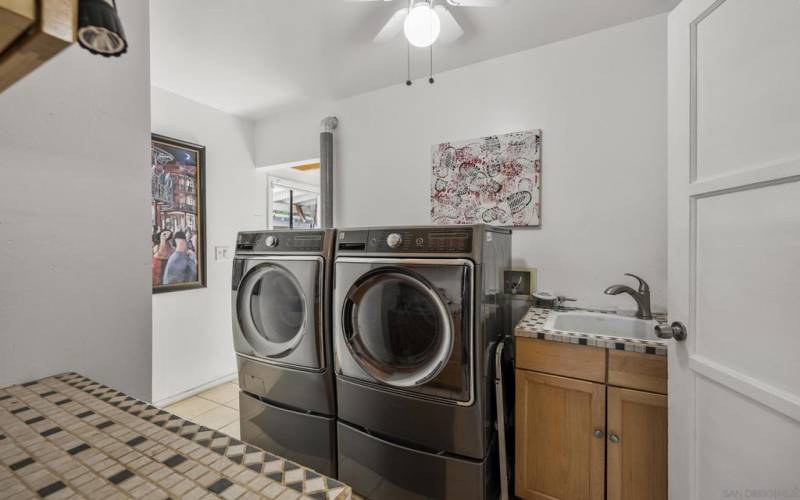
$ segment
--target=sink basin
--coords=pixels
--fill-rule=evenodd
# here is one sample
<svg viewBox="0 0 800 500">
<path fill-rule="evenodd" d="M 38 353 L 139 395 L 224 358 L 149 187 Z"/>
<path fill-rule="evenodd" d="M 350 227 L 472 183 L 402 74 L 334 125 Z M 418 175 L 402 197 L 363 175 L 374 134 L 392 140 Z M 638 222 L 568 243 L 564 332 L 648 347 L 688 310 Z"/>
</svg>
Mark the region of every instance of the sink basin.
<svg viewBox="0 0 800 500">
<path fill-rule="evenodd" d="M 544 325 L 544 329 L 551 330 L 564 331 L 574 333 L 591 334 L 645 340 L 659 340 L 654 331 L 654 327 L 659 323 L 655 320 L 644 320 L 633 317 L 612 314 L 575 311 L 569 312 L 551 312 Z"/>
</svg>

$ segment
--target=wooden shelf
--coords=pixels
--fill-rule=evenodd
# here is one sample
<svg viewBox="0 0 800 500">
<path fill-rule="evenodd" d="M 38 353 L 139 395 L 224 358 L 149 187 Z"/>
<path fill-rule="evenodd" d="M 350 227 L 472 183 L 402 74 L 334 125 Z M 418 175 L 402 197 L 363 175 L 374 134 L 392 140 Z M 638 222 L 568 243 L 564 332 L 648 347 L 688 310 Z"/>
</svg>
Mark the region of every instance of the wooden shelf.
<svg viewBox="0 0 800 500">
<path fill-rule="evenodd" d="M 0 92 L 30 73 L 70 45 L 76 41 L 78 6 L 78 0 L 0 0 Z"/>
</svg>

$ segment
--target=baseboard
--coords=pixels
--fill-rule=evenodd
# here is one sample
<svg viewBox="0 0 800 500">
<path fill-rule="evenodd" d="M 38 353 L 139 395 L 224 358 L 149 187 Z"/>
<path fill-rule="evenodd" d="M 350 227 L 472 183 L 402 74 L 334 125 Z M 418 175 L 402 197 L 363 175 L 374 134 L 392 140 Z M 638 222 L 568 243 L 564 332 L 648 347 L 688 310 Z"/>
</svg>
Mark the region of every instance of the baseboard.
<svg viewBox="0 0 800 500">
<path fill-rule="evenodd" d="M 239 374 L 236 372 L 231 373 L 185 391 L 176 394 L 152 403 L 156 407 L 162 408 L 205 391 L 206 390 L 223 383 L 237 379 L 238 375 Z"/>
</svg>

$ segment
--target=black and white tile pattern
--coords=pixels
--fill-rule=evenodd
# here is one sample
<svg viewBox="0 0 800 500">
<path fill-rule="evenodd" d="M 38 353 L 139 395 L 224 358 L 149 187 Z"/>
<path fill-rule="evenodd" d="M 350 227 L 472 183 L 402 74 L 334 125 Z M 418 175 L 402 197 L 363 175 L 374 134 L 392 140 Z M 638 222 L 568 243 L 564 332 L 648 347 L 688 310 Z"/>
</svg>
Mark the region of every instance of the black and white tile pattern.
<svg viewBox="0 0 800 500">
<path fill-rule="evenodd" d="M 667 342 L 630 339 L 603 335 L 585 334 L 545 329 L 544 326 L 552 309 L 532 307 L 517 324 L 514 332 L 515 336 L 583 345 L 663 356 L 667 355 Z M 657 316 L 658 321 L 665 322 L 664 316 Z"/>
<path fill-rule="evenodd" d="M 93 499 L 139 498 L 158 499 L 177 498 L 198 499 L 202 498 L 304 500 L 312 499 L 341 500 L 352 498 L 350 487 L 219 432 L 178 417 L 75 373 L 69 373 L 0 390 L 0 489 L 2 498 Z"/>
</svg>

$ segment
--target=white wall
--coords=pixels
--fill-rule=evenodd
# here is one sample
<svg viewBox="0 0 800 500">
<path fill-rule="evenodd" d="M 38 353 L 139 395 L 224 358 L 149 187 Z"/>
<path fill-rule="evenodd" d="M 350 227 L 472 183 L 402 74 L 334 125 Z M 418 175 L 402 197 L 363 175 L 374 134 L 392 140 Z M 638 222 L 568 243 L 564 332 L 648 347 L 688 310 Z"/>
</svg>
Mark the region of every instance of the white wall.
<svg viewBox="0 0 800 500">
<path fill-rule="evenodd" d="M 608 285 L 626 280 L 624 272 L 638 273 L 651 283 L 654 309 L 665 306 L 666 258 L 666 15 L 661 15 L 436 75 L 433 87 L 420 78 L 410 88 L 400 85 L 308 109 L 266 118 L 255 125 L 256 165 L 265 166 L 316 156 L 318 149 L 319 120 L 332 113 L 341 119 L 336 139 L 335 223 L 339 226 L 429 224 L 430 146 L 437 143 L 527 129 L 543 128 L 543 222 L 541 228 L 516 229 L 513 239 L 514 265 L 539 268 L 539 287 L 577 298 L 582 305 L 636 307 L 630 297 L 606 297 L 602 292 Z"/>
<path fill-rule="evenodd" d="M 104 59 L 74 45 L 0 95 L 0 387 L 73 370 L 142 399 L 150 399 L 151 369 L 149 181 L 149 70 L 148 3 L 140 0 L 118 0 L 119 9 L 130 45 L 129 52 L 118 59 Z"/>
<path fill-rule="evenodd" d="M 215 261 L 214 251 L 216 246 L 227 246 L 231 258 L 234 250 L 236 233 L 241 230 L 264 229 L 266 222 L 265 174 L 256 171 L 252 157 L 253 134 L 250 122 L 154 87 L 152 91 L 152 131 L 156 133 L 206 146 L 206 173 L 207 288 L 158 294 L 153 296 L 153 399 L 156 403 L 236 373 L 231 326 L 231 259 Z"/>
</svg>

